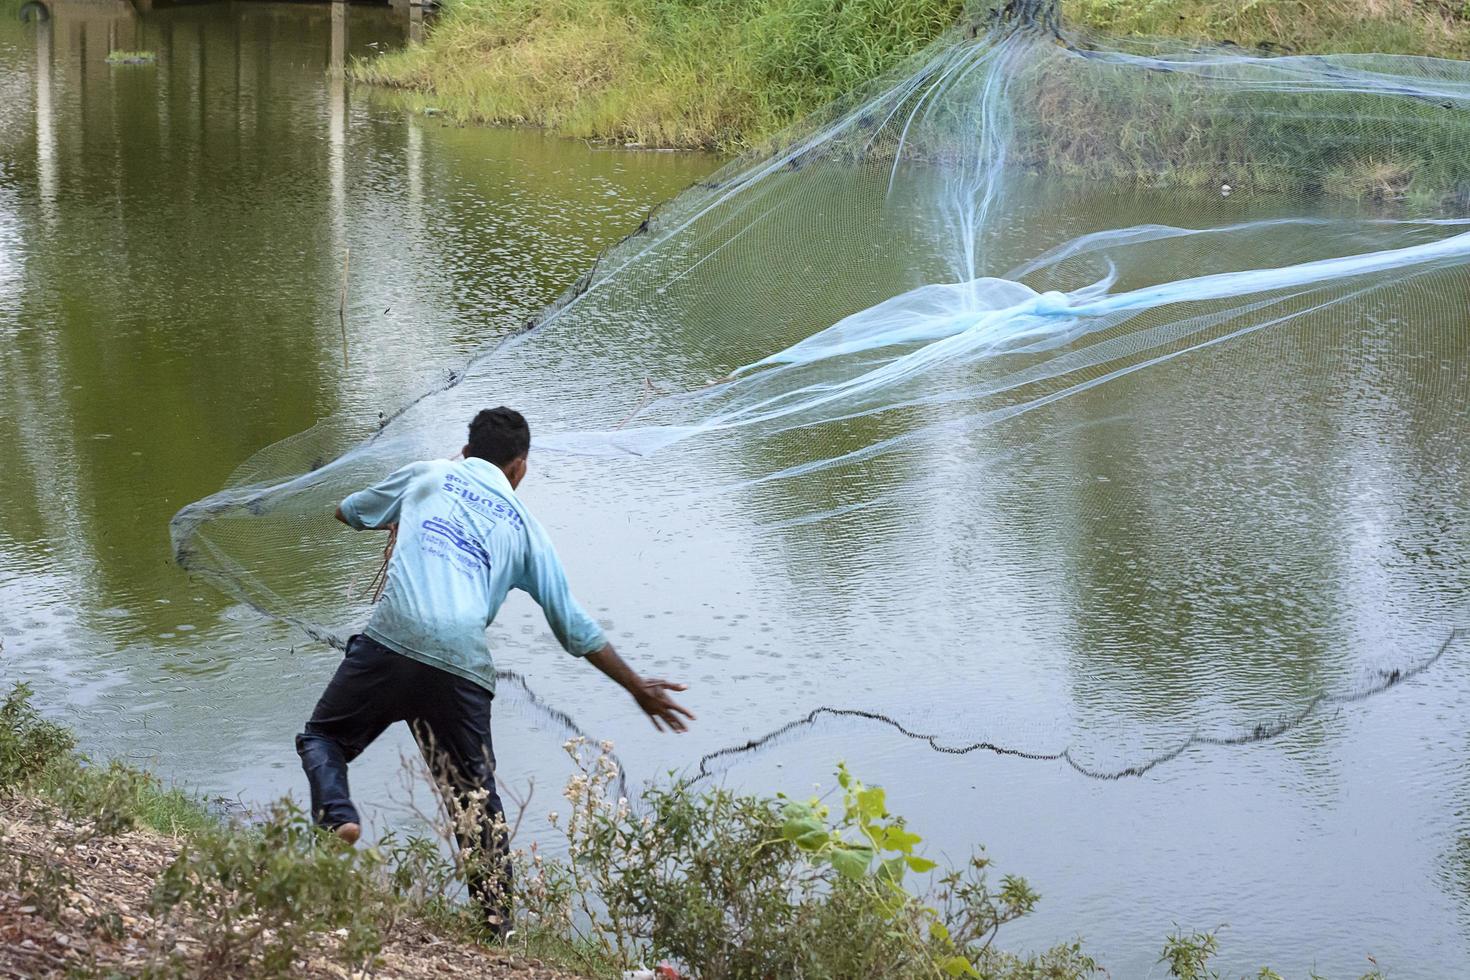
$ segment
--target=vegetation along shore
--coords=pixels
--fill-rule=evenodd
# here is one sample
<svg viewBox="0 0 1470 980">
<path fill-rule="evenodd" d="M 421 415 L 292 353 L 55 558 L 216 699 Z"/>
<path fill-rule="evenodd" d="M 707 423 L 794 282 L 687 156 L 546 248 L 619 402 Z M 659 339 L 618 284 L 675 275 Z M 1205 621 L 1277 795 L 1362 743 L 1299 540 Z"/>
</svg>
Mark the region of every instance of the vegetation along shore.
<svg viewBox="0 0 1470 980">
<path fill-rule="evenodd" d="M 425 837 L 387 836 L 369 847 L 350 848 L 315 827 L 287 800 L 252 815 L 222 813 L 121 762 L 99 764 L 77 753 L 71 732 L 41 717 L 19 684 L 0 703 L 0 976 L 475 976 L 537 980 L 610 977 L 660 961 L 678 976 L 709 980 L 778 977 L 992 978 L 996 980 L 1061 980 L 1107 975 L 1078 939 L 1037 954 L 1006 953 L 995 941 L 1003 926 L 1033 911 L 1040 898 L 1024 880 L 1008 874 L 994 881 L 983 850 L 958 867 L 943 867 L 924 855 L 922 836 L 887 809 L 885 795 L 839 766 L 835 793 L 824 801 L 755 796 L 678 784 L 646 789 L 635 805 L 615 795 L 620 780 L 608 746 L 573 739 L 566 748 L 578 765 L 554 824 L 564 835 L 558 858 L 517 840 L 517 932 L 506 942 L 489 942 L 453 882 L 474 855 L 444 856 L 451 826 Z M 1180 932 L 1164 941 L 1160 968 L 1183 980 L 1206 978 L 1219 941 L 1212 933 Z"/>
<path fill-rule="evenodd" d="M 541 126 L 566 136 L 653 146 L 737 151 L 757 144 L 813 111 L 904 62 L 966 16 L 966 0 L 763 0 L 449 0 L 422 44 L 355 64 L 358 79 L 407 91 L 413 100 L 457 121 Z M 1274 53 L 1385 53 L 1460 58 L 1470 57 L 1470 6 L 1454 0 L 1250 0 L 1063 0 L 1062 15 L 1068 30 L 1120 36 L 1152 36 L 1227 43 Z"/>
</svg>

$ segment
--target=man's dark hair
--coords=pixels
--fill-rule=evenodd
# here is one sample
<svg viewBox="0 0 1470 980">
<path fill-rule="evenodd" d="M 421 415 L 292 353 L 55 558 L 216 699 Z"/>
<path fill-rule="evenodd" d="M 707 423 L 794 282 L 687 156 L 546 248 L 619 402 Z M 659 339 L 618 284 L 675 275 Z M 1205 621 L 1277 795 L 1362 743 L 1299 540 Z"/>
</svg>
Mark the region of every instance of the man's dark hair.
<svg viewBox="0 0 1470 980">
<path fill-rule="evenodd" d="M 480 458 L 498 466 L 503 466 L 528 454 L 530 445 L 530 430 L 525 419 L 519 412 L 504 406 L 481 410 L 470 423 L 467 456 Z"/>
</svg>

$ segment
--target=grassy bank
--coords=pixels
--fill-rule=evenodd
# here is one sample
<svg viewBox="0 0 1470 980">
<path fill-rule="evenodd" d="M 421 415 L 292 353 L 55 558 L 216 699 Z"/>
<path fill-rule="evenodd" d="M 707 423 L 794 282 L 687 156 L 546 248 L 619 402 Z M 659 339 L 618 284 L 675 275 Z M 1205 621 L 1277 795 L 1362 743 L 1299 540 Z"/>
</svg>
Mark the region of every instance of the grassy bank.
<svg viewBox="0 0 1470 980">
<path fill-rule="evenodd" d="M 451 862 L 435 838 L 387 838 L 370 847 L 351 849 L 313 827 L 302 812 L 284 800 L 249 821 L 227 819 L 137 770 L 117 763 L 99 767 L 76 753 L 71 733 L 39 716 L 18 686 L 0 708 L 0 974 L 90 976 L 344 976 L 378 972 L 415 979 L 444 973 L 543 980 L 610 977 L 653 960 L 674 960 L 683 975 L 702 978 L 811 977 L 1062 979 L 1094 976 L 1097 965 L 1074 942 L 1032 957 L 1004 953 L 991 943 L 999 927 L 1032 911 L 1038 897 L 1017 877 L 991 887 L 982 855 L 943 876 L 932 891 L 910 891 L 904 879 L 939 867 L 916 851 L 921 839 L 885 809 L 882 789 L 864 786 L 843 771 L 841 816 L 821 804 L 673 787 L 647 791 L 640 814 L 616 797 L 617 771 L 607 744 L 567 743 L 580 772 L 568 783 L 562 827 L 570 860 L 544 857 L 535 845 L 515 849 L 517 932 L 508 947 L 485 942 L 476 910 L 459 902 L 455 883 L 480 856 L 456 852 Z M 477 814 L 456 812 L 438 830 L 443 838 Z"/>
<path fill-rule="evenodd" d="M 130 766 L 116 762 L 100 765 L 77 753 L 69 731 L 38 716 L 20 685 L 0 703 L 0 976 L 112 977 L 117 976 L 350 976 L 368 971 L 417 980 L 449 974 L 530 980 L 565 980 L 618 975 L 614 965 L 596 950 L 568 938 L 530 930 L 509 947 L 484 943 L 478 918 L 454 899 L 455 872 L 433 840 L 388 838 L 372 848 L 348 849 L 316 830 L 299 810 L 284 801 L 249 819 L 226 815 Z"/>
<path fill-rule="evenodd" d="M 736 150 L 757 142 L 903 61 L 962 18 L 965 0 L 584 0 L 451 0 L 422 45 L 359 63 L 353 71 L 361 80 L 408 90 L 455 121 L 530 124 L 571 136 L 651 145 Z M 1470 4 L 1447 0 L 1064 0 L 1065 24 L 1107 34 L 1166 36 L 1308 52 L 1378 52 L 1470 58 Z"/>
<path fill-rule="evenodd" d="M 669 961 L 681 976 L 710 980 L 778 977 L 1015 980 L 1078 980 L 1107 974 L 1077 940 L 1031 956 L 1008 953 L 995 944 L 1000 929 L 1034 910 L 1040 898 L 1023 879 L 1009 875 L 992 882 L 989 859 L 980 850 L 958 867 L 944 867 L 924 856 L 921 837 L 887 808 L 883 789 L 865 785 L 840 766 L 832 802 L 754 796 L 678 784 L 644 791 L 637 809 L 614 795 L 619 782 L 609 745 L 566 744 L 579 770 L 564 792 L 569 809 L 551 822 L 563 831 L 568 859 L 546 858 L 535 845 L 515 849 L 517 932 L 508 946 L 486 943 L 475 911 L 457 902 L 455 883 L 477 855 L 458 853 L 450 864 L 435 839 L 387 837 L 371 847 L 351 848 L 311 826 L 300 811 L 284 800 L 250 821 L 229 820 L 124 764 L 97 766 L 76 753 L 70 733 L 37 715 L 20 685 L 0 705 L 0 976 L 438 976 L 444 974 L 541 980 L 611 977 L 648 961 Z M 1208 979 L 1218 940 L 1209 933 L 1181 933 L 1167 938 L 1159 962 L 1180 980 Z"/>
<path fill-rule="evenodd" d="M 568 136 L 655 145 L 730 150 L 776 131 L 909 57 L 958 20 L 965 4 L 957 0 L 719 0 L 454 0 L 433 26 L 424 44 L 356 65 L 356 78 L 419 92 L 453 120 L 539 125 Z"/>
</svg>

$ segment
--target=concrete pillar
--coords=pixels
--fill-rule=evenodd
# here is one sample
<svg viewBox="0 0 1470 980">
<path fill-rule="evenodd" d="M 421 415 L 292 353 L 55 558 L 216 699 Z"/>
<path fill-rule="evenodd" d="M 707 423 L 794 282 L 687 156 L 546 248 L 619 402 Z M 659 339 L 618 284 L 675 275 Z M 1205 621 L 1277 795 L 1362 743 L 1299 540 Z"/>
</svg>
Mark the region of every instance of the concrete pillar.
<svg viewBox="0 0 1470 980">
<path fill-rule="evenodd" d="M 415 2 L 408 7 L 408 40 L 410 44 L 422 44 L 424 37 L 424 7 L 421 3 Z"/>
</svg>

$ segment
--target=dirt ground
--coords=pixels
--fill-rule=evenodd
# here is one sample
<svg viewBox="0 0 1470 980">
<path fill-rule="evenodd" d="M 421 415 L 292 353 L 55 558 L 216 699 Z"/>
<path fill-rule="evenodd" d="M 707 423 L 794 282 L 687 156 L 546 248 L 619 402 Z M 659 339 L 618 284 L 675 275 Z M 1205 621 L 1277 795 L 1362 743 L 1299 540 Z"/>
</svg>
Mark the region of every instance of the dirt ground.
<svg viewBox="0 0 1470 980">
<path fill-rule="evenodd" d="M 186 923 L 156 920 L 147 913 L 153 883 L 178 852 L 179 842 L 149 831 L 136 830 L 113 836 L 91 836 L 56 815 L 43 820 L 43 811 L 30 801 L 0 800 L 0 902 L 0 977 L 54 977 L 91 974 L 102 976 L 135 975 L 176 955 L 186 972 L 208 973 L 197 957 L 201 945 L 189 937 Z M 457 976 L 527 980 L 576 980 L 576 976 L 515 954 L 444 939 L 412 921 L 396 929 L 371 975 L 378 978 L 416 978 Z M 348 977 L 346 969 L 317 955 L 298 965 L 292 975 L 312 977 Z M 24 862 L 30 887 L 23 889 L 18 871 Z"/>
</svg>

